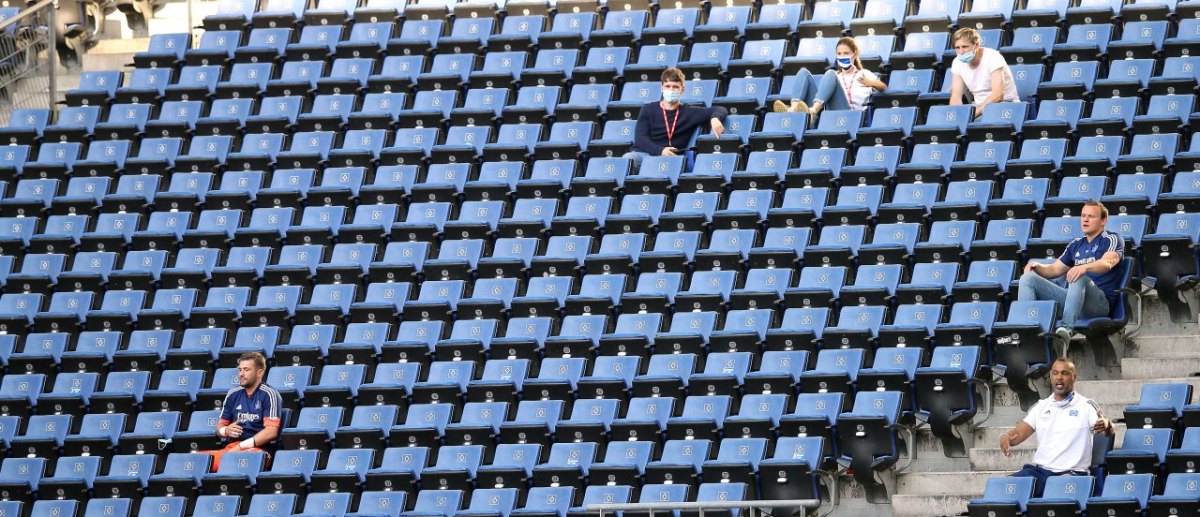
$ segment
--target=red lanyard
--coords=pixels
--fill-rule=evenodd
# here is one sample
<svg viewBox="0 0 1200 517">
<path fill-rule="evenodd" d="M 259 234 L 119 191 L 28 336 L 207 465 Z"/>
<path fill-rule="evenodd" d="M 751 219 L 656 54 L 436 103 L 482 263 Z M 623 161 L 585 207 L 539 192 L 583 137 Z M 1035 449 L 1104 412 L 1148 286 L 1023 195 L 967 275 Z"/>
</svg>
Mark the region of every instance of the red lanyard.
<svg viewBox="0 0 1200 517">
<path fill-rule="evenodd" d="M 667 110 L 663 107 L 662 112 L 666 129 L 668 141 L 668 147 L 673 147 L 672 139 L 680 116 L 680 112 L 682 108 L 681 104 L 675 111 L 674 120 L 669 122 L 667 116 Z"/>
<path fill-rule="evenodd" d="M 846 96 L 850 109 L 855 109 L 854 102 L 851 92 L 854 82 L 861 72 L 862 71 L 856 71 L 851 76 L 849 81 L 843 81 L 841 77 L 845 74 L 838 74 L 838 79 L 842 86 Z"/>
</svg>

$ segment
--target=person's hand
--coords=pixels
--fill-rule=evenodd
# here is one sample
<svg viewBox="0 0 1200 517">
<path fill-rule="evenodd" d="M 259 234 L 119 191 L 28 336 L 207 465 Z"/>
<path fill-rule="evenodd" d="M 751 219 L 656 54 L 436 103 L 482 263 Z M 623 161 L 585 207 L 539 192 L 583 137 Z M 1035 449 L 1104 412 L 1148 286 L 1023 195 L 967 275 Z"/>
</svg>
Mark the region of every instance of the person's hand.
<svg viewBox="0 0 1200 517">
<path fill-rule="evenodd" d="M 664 147 L 662 151 L 661 156 L 677 156 L 677 150 L 673 147 Z"/>
<path fill-rule="evenodd" d="M 865 85 L 867 84 L 865 75 L 860 74 L 857 80 L 860 84 Z"/>
<path fill-rule="evenodd" d="M 1106 433 L 1112 429 L 1112 425 L 1111 421 L 1107 418 L 1102 416 L 1097 421 L 1092 428 L 1092 432 L 1098 434 L 1102 433 Z"/>
<path fill-rule="evenodd" d="M 1009 432 L 1001 434 L 1000 441 L 1000 448 L 1003 454 L 1007 457 L 1011 457 L 1011 436 Z"/>
<path fill-rule="evenodd" d="M 1068 282 L 1074 282 L 1081 278 L 1085 276 L 1087 272 L 1086 266 L 1074 266 L 1068 270 L 1066 277 Z"/>
<path fill-rule="evenodd" d="M 1028 262 L 1024 269 L 1024 272 L 1027 273 L 1041 266 L 1041 264 L 1037 262 L 1031 261 L 1029 262 Z"/>
<path fill-rule="evenodd" d="M 228 438 L 235 439 L 239 438 L 243 433 L 243 429 L 238 423 L 233 423 L 226 427 L 226 435 Z"/>
<path fill-rule="evenodd" d="M 725 127 L 719 119 L 713 118 L 711 121 L 711 130 L 713 135 L 720 137 L 725 131 Z"/>
<path fill-rule="evenodd" d="M 975 106 L 973 109 L 973 118 L 978 118 L 982 115 L 984 110 L 983 106 Z"/>
</svg>

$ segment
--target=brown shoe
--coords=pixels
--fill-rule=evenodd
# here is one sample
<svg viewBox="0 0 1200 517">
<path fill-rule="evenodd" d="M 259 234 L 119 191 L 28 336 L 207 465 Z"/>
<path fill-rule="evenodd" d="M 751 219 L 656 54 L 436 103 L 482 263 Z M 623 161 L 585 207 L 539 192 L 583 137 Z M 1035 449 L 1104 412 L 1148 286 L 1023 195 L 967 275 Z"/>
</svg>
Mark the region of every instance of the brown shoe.
<svg viewBox="0 0 1200 517">
<path fill-rule="evenodd" d="M 773 112 L 779 113 L 780 112 L 786 112 L 790 111 L 790 106 L 783 101 L 778 100 L 773 103 Z"/>
<path fill-rule="evenodd" d="M 806 102 L 802 101 L 794 101 L 790 111 L 800 113 L 810 112 L 810 108 Z"/>
</svg>

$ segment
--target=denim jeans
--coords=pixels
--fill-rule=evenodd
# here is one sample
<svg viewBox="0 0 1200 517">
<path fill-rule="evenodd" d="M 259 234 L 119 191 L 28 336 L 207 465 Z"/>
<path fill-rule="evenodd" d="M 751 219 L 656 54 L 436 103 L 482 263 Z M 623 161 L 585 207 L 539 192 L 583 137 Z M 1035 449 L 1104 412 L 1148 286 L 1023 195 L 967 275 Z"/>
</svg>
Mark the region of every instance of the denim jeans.
<svg viewBox="0 0 1200 517">
<path fill-rule="evenodd" d="M 629 173 L 631 175 L 636 175 L 640 170 L 643 160 L 650 155 L 644 152 L 636 151 L 629 151 L 621 157 L 631 160 L 631 165 Z"/>
<path fill-rule="evenodd" d="M 1034 301 L 1051 300 L 1056 301 L 1061 309 L 1061 319 L 1058 326 L 1073 328 L 1079 319 L 1105 316 L 1109 314 L 1110 306 L 1107 296 L 1090 278 L 1084 276 L 1064 288 L 1032 271 L 1022 274 L 1019 282 L 1018 301 Z"/>
<path fill-rule="evenodd" d="M 837 72 L 830 70 L 825 72 L 819 80 L 812 75 L 808 70 L 802 68 L 797 72 L 791 96 L 792 100 L 802 100 L 811 106 L 815 102 L 823 103 L 823 109 L 840 110 L 850 109 L 849 103 L 838 82 Z"/>
</svg>

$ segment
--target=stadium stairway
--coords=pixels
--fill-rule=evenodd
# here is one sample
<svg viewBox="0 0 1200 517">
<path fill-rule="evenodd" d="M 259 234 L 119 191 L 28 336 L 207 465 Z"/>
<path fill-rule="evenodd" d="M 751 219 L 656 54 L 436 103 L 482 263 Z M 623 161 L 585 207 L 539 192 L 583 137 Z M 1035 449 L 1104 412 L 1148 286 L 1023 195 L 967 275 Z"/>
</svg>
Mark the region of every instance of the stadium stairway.
<svg viewBox="0 0 1200 517">
<path fill-rule="evenodd" d="M 70 71 L 60 67 L 59 84 L 59 92 L 78 87 L 80 73 L 91 71 L 126 70 L 131 68 L 134 53 L 145 51 L 149 43 L 150 35 L 188 32 L 187 13 L 188 1 L 169 1 L 162 9 L 156 12 L 148 27 L 148 36 L 136 37 L 125 21 L 125 17 L 117 13 L 108 17 L 107 30 L 101 33 L 95 46 L 89 49 L 80 70 Z M 204 17 L 216 11 L 217 2 L 213 0 L 193 0 L 192 5 L 192 16 L 193 24 L 198 26 Z"/>
<path fill-rule="evenodd" d="M 891 499 L 892 516 L 933 516 L 965 514 L 970 499 L 980 497 L 989 478 L 1009 474 L 1029 462 L 1036 447 L 1036 436 L 1015 449 L 1011 457 L 1004 456 L 998 447 L 999 437 L 1023 416 L 1015 395 L 1002 384 L 995 389 L 995 412 L 975 433 L 975 447 L 970 450 L 967 458 L 945 458 L 940 442 L 924 429 L 917 436 L 917 458 L 909 468 L 897 477 L 897 494 Z M 1200 349 L 1194 345 L 1200 341 L 1200 326 L 1195 321 L 1184 324 L 1171 323 L 1166 307 L 1151 297 L 1144 297 L 1143 324 L 1128 345 L 1120 368 L 1098 368 L 1083 342 L 1074 342 L 1068 354 L 1080 368 L 1080 380 L 1076 386 L 1078 392 L 1098 402 L 1104 414 L 1115 420 L 1122 419 L 1124 406 L 1137 403 L 1143 385 L 1152 382 L 1184 382 L 1200 389 Z M 860 488 L 844 477 L 841 490 L 842 500 L 836 515 L 865 515 L 869 511 L 885 515 L 887 510 L 866 503 Z M 1117 422 L 1115 448 L 1121 448 L 1125 425 Z"/>
</svg>

